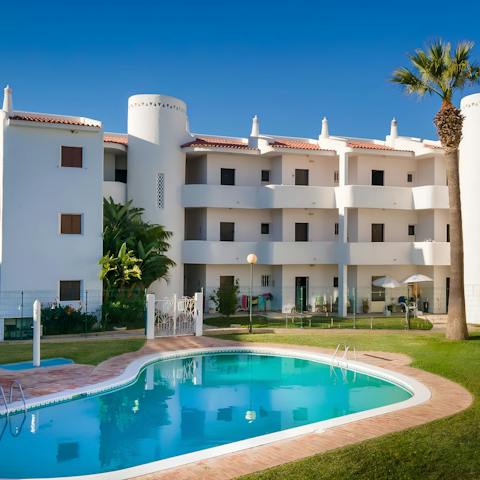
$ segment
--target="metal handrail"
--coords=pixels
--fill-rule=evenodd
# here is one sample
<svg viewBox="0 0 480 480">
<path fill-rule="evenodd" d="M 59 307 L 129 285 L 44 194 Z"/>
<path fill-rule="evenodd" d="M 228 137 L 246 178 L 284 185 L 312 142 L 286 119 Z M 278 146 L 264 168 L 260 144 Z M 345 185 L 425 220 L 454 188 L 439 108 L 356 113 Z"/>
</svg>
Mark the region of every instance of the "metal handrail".
<svg viewBox="0 0 480 480">
<path fill-rule="evenodd" d="M 3 401 L 5 409 L 6 414 L 8 417 L 9 411 L 9 410 L 7 401 L 3 387 L 0 384 L 0 397 Z"/>
<path fill-rule="evenodd" d="M 11 385 L 10 388 L 10 404 L 11 404 L 13 400 L 13 396 L 14 386 L 17 385 L 21 395 L 21 400 L 23 401 L 24 411 L 25 413 L 27 409 L 26 404 L 26 400 L 24 394 L 23 389 L 19 381 L 15 380 L 14 380 Z"/>
</svg>

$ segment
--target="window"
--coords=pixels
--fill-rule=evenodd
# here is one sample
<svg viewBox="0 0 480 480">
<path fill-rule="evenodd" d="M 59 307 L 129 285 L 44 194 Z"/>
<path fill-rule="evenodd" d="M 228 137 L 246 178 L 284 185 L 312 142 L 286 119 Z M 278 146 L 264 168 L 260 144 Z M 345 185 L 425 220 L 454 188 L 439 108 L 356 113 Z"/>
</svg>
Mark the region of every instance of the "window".
<svg viewBox="0 0 480 480">
<path fill-rule="evenodd" d="M 220 222 L 220 241 L 234 241 L 234 225 L 236 225 L 232 222 Z"/>
<path fill-rule="evenodd" d="M 82 215 L 78 214 L 60 214 L 60 234 L 82 234 Z"/>
<path fill-rule="evenodd" d="M 300 185 L 304 186 L 309 185 L 309 170 L 307 169 L 295 169 L 295 185 Z"/>
<path fill-rule="evenodd" d="M 60 301 L 80 301 L 81 295 L 81 281 L 77 280 L 70 280 L 68 281 L 60 281 L 60 291 L 59 293 Z"/>
<path fill-rule="evenodd" d="M 270 285 L 270 275 L 262 275 L 261 278 L 261 286 L 264 287 L 269 287 Z"/>
<path fill-rule="evenodd" d="M 334 225 L 334 234 L 337 235 L 339 234 L 339 224 L 337 221 Z"/>
<path fill-rule="evenodd" d="M 221 168 L 221 185 L 235 185 L 235 169 L 225 168 Z"/>
<path fill-rule="evenodd" d="M 383 278 L 383 276 L 372 276 L 371 296 L 371 300 L 374 301 L 385 301 L 385 288 L 376 286 L 372 283 L 375 281 L 380 278 Z"/>
<path fill-rule="evenodd" d="M 447 224 L 446 227 L 446 242 L 450 242 L 450 224 Z"/>
<path fill-rule="evenodd" d="M 115 182 L 127 183 L 127 170 L 123 169 L 115 169 Z"/>
<path fill-rule="evenodd" d="M 407 175 L 407 183 L 413 183 L 413 174 L 412 172 L 408 172 Z"/>
<path fill-rule="evenodd" d="M 336 276 L 334 277 L 333 278 L 333 286 L 334 288 L 338 288 L 338 277 Z"/>
<path fill-rule="evenodd" d="M 82 168 L 83 164 L 83 151 L 82 147 L 75 147 L 61 146 L 61 166 L 63 167 Z"/>
<path fill-rule="evenodd" d="M 270 170 L 261 170 L 261 181 L 264 182 L 270 182 Z"/>
<path fill-rule="evenodd" d="M 371 183 L 372 185 L 383 186 L 384 184 L 384 171 L 382 170 L 372 170 L 371 175 Z"/>
<path fill-rule="evenodd" d="M 164 196 L 165 198 L 165 175 L 162 173 L 158 173 L 157 176 L 157 204 L 160 209 L 164 209 L 165 205 Z"/>
<path fill-rule="evenodd" d="M 411 236 L 415 236 L 415 225 L 408 225 L 408 235 Z"/>
<path fill-rule="evenodd" d="M 234 285 L 234 276 L 220 276 L 220 284 L 219 282 L 220 288 L 233 287 Z"/>
<path fill-rule="evenodd" d="M 268 235 L 270 232 L 270 224 L 268 223 L 262 223 L 261 226 L 261 234 L 264 235 Z"/>
<path fill-rule="evenodd" d="M 371 241 L 374 242 L 384 242 L 384 224 L 372 224 L 371 229 Z"/>
<path fill-rule="evenodd" d="M 335 171 L 334 172 L 334 184 L 338 185 L 339 183 L 339 171 L 337 170 Z"/>
<path fill-rule="evenodd" d="M 295 223 L 295 241 L 308 241 L 308 230 L 309 224 L 307 223 Z"/>
</svg>

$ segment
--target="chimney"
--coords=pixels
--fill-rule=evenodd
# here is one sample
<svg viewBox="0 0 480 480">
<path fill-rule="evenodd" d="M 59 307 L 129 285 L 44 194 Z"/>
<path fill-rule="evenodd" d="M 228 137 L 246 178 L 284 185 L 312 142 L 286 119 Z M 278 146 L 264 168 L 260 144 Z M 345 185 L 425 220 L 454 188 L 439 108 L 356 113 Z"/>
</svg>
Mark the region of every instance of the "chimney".
<svg viewBox="0 0 480 480">
<path fill-rule="evenodd" d="M 390 137 L 391 140 L 398 138 L 398 127 L 397 122 L 395 118 L 393 118 L 391 122 Z"/>
<path fill-rule="evenodd" d="M 8 84 L 4 89 L 3 111 L 10 115 L 13 113 L 12 89 L 11 89 Z"/>
<path fill-rule="evenodd" d="M 323 139 L 329 138 L 329 134 L 328 121 L 326 117 L 325 116 L 322 120 L 322 126 L 321 131 L 320 138 Z"/>
<path fill-rule="evenodd" d="M 256 114 L 253 118 L 252 123 L 252 127 L 250 135 L 250 137 L 258 137 L 260 133 L 259 130 L 259 119 L 257 115 Z"/>
</svg>

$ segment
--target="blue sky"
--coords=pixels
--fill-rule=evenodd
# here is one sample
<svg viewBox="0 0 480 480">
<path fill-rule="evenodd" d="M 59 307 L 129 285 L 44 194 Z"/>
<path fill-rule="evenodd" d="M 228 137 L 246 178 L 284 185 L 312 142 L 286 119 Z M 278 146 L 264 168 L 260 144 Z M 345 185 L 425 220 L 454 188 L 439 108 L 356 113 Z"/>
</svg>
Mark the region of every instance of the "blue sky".
<svg viewBox="0 0 480 480">
<path fill-rule="evenodd" d="M 397 117 L 401 134 L 434 137 L 432 117 L 439 104 L 436 99 L 417 100 L 406 96 L 387 80 L 393 69 L 406 63 L 406 53 L 434 38 L 440 37 L 453 41 L 468 39 L 476 42 L 475 56 L 480 60 L 480 2 L 468 1 L 459 2 L 395 0 L 385 1 L 318 1 L 274 2 L 250 1 L 224 2 L 157 1 L 113 2 L 97 0 L 97 2 L 39 1 L 7 2 L 2 4 L 1 79 L 3 84 L 9 83 L 14 88 L 14 109 L 88 116 L 102 120 L 107 131 L 126 131 L 126 108 L 128 96 L 138 93 L 163 93 L 179 97 L 188 102 L 192 131 L 228 135 L 248 135 L 253 114 L 261 116 L 261 132 L 297 136 L 317 136 L 323 115 L 328 116 L 331 134 L 382 138 L 387 133 L 392 115 Z"/>
</svg>

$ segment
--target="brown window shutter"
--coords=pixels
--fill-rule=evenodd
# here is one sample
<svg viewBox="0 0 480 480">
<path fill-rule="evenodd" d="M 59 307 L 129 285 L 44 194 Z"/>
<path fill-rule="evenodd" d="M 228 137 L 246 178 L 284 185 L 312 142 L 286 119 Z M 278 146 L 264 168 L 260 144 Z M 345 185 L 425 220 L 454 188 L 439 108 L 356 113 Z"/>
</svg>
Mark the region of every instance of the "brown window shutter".
<svg viewBox="0 0 480 480">
<path fill-rule="evenodd" d="M 83 151 L 82 147 L 75 147 L 61 146 L 61 166 L 64 167 L 82 168 L 83 164 Z"/>
<path fill-rule="evenodd" d="M 60 281 L 60 301 L 79 301 L 81 296 L 81 281 Z"/>
<path fill-rule="evenodd" d="M 81 223 L 81 214 L 61 214 L 61 234 L 82 234 Z"/>
</svg>

